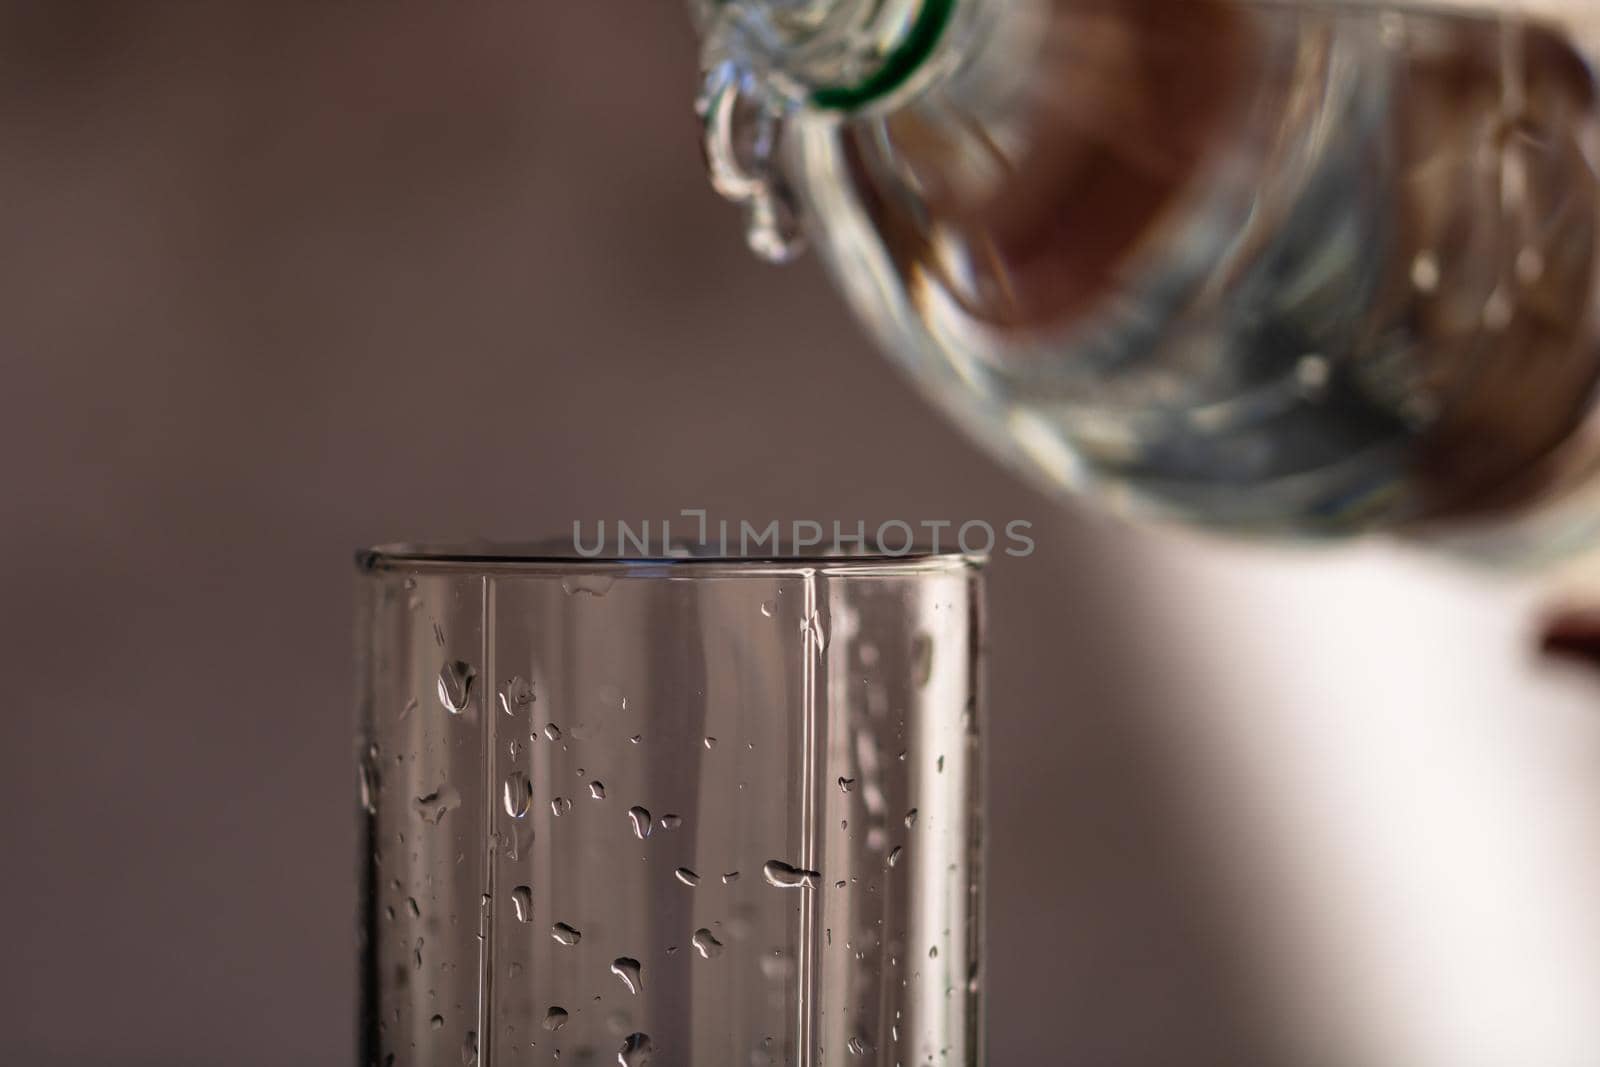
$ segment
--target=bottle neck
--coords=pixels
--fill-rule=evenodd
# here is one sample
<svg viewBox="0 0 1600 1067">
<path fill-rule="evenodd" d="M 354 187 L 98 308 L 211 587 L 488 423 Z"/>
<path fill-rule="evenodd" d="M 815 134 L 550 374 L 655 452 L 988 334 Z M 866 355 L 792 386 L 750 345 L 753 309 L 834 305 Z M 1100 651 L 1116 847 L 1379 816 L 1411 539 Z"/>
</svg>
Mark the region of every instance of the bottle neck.
<svg viewBox="0 0 1600 1067">
<path fill-rule="evenodd" d="M 971 0 L 690 0 L 705 42 L 704 66 L 709 70 L 727 64 L 738 70 L 748 86 L 782 107 L 805 105 L 829 111 L 854 111 L 889 97 L 915 80 L 945 39 L 959 5 Z"/>
</svg>

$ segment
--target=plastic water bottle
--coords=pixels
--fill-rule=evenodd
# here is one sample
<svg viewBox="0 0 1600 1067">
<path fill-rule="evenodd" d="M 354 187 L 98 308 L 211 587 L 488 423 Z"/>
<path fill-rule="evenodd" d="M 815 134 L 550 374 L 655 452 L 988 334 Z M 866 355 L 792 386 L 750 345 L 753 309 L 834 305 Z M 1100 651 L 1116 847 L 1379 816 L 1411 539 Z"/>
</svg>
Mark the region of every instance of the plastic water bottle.
<svg viewBox="0 0 1600 1067">
<path fill-rule="evenodd" d="M 744 207 L 752 248 L 777 262 L 815 247 L 866 326 L 933 400 L 998 454 L 1059 490 L 1091 493 L 1127 510 L 1237 532 L 1320 537 L 1367 529 L 1499 531 L 1479 543 L 1525 555 L 1589 538 L 1600 503 L 1579 500 L 1600 457 L 1594 419 L 1600 374 L 1600 93 L 1593 64 L 1600 2 L 1543 0 L 1534 12 L 1351 3 L 1214 0 L 695 0 L 707 55 L 701 104 L 712 183 Z"/>
</svg>

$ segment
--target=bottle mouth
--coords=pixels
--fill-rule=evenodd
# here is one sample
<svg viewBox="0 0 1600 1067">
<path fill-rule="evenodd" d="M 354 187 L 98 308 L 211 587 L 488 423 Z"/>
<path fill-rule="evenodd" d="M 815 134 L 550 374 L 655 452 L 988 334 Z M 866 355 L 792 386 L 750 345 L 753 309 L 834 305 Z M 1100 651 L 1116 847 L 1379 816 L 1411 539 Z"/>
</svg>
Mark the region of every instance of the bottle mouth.
<svg viewBox="0 0 1600 1067">
<path fill-rule="evenodd" d="M 790 106 L 805 105 L 824 111 L 855 111 L 888 97 L 909 83 L 935 51 L 953 20 L 959 0 L 695 0 L 694 10 L 706 40 L 705 69 L 731 63 L 759 83 L 768 94 Z"/>
</svg>

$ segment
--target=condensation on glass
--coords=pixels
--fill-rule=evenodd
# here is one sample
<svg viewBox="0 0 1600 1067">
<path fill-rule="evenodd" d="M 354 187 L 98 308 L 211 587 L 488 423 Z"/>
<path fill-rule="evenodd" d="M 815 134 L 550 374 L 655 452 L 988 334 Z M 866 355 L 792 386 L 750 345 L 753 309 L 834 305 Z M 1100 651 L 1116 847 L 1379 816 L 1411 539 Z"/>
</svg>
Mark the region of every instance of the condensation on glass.
<svg viewBox="0 0 1600 1067">
<path fill-rule="evenodd" d="M 603 1065 L 976 1064 L 981 1063 L 980 582 L 978 560 L 958 555 L 845 559 L 589 562 L 501 554 L 461 555 L 402 548 L 362 556 L 359 793 L 365 836 L 361 1063 L 368 1065 Z"/>
</svg>

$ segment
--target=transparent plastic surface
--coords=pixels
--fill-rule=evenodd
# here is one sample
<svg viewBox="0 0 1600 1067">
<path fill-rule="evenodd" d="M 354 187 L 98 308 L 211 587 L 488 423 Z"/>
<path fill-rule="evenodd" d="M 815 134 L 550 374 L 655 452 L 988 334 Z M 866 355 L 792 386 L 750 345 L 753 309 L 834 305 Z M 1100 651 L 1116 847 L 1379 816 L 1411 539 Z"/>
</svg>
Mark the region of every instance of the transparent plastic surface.
<svg viewBox="0 0 1600 1067">
<path fill-rule="evenodd" d="M 981 1063 L 979 577 L 965 557 L 779 563 L 686 561 L 629 564 L 431 557 L 401 551 L 369 558 L 361 583 L 366 631 L 359 788 L 366 831 L 362 1064 L 389 1065 L 577 1063 L 611 1066 Z"/>
<path fill-rule="evenodd" d="M 783 129 L 770 153 L 730 153 L 790 210 L 885 349 L 960 423 L 1011 462 L 1058 489 L 1089 492 L 1132 511 L 1254 533 L 1315 535 L 1528 514 L 1593 481 L 1593 399 L 1600 372 L 1600 115 L 1592 63 L 1576 42 L 1593 35 L 1600 11 L 1550 2 L 1545 13 L 1571 12 L 1565 23 L 1376 4 L 1245 3 L 1222 0 L 955 0 L 941 35 L 912 73 L 874 99 L 831 110 L 750 73 L 739 92 L 785 103 L 746 110 Z M 781 47 L 742 69 L 784 68 Z"/>
</svg>

